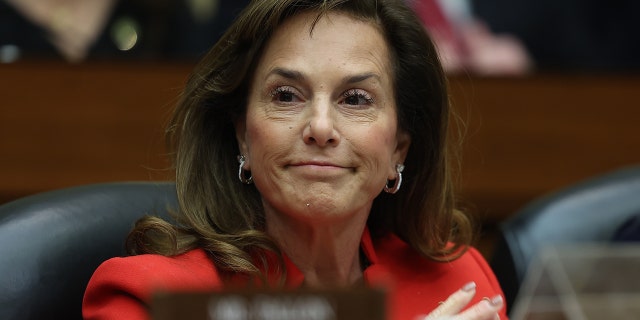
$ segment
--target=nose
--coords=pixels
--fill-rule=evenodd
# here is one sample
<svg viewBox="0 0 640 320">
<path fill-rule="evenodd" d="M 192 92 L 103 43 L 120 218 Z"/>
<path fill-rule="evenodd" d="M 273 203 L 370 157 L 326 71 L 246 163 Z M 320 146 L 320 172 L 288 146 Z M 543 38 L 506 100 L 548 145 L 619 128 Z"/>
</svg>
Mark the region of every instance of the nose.
<svg viewBox="0 0 640 320">
<path fill-rule="evenodd" d="M 338 132 L 335 127 L 334 110 L 329 102 L 322 103 L 318 102 L 311 106 L 308 124 L 303 131 L 303 139 L 306 144 L 316 144 L 322 147 L 339 145 L 340 137 Z"/>
</svg>

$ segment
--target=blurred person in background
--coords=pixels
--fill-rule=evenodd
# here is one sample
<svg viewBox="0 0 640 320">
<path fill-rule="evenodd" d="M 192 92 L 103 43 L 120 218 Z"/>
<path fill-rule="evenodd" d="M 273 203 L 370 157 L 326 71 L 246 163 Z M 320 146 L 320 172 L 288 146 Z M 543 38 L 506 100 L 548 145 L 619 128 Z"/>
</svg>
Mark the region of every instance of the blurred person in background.
<svg viewBox="0 0 640 320">
<path fill-rule="evenodd" d="M 165 59 L 196 59 L 205 53 L 213 44 L 249 0 L 226 1 L 222 0 L 103 0 L 97 1 L 75 0 L 0 0 L 0 62 L 12 62 L 22 58 L 59 58 L 71 62 L 80 62 L 90 59 L 100 58 L 113 59 L 135 59 L 142 58 Z"/>
<path fill-rule="evenodd" d="M 538 71 L 559 71 L 582 72 L 586 71 L 621 72 L 636 72 L 640 70 L 640 10 L 640 1 L 632 0 L 616 0 L 610 1 L 588 0 L 473 0 L 471 4 L 474 15 L 485 21 L 491 30 L 496 33 L 509 33 L 520 39 L 535 63 Z"/>
<path fill-rule="evenodd" d="M 526 49 L 517 37 L 505 32 L 499 33 L 492 32 L 483 21 L 474 15 L 469 0 L 406 0 L 414 9 L 422 20 L 437 46 L 445 70 L 450 74 L 467 73 L 482 75 L 505 75 L 509 76 L 526 74 L 532 70 L 533 62 Z"/>
</svg>

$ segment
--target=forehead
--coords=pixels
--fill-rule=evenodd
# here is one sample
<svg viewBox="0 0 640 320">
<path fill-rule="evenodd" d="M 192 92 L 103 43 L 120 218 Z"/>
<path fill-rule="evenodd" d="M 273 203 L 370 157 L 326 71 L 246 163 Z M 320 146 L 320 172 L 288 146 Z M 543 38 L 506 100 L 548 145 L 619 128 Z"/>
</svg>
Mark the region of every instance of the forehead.
<svg viewBox="0 0 640 320">
<path fill-rule="evenodd" d="M 373 20 L 358 19 L 349 14 L 338 11 L 331 11 L 323 14 L 314 11 L 310 12 L 303 12 L 288 18 L 281 25 L 277 27 L 267 43 L 261 59 L 261 64 L 273 62 L 270 59 L 276 59 L 280 57 L 288 59 L 297 58 L 303 58 L 308 55 L 334 57 L 341 55 L 347 59 L 359 59 L 364 58 L 376 60 L 387 72 L 390 60 L 388 44 L 378 23 Z"/>
<path fill-rule="evenodd" d="M 271 39 L 275 38 L 284 33 L 294 33 L 305 34 L 310 38 L 314 38 L 320 33 L 327 30 L 327 28 L 332 29 L 328 32 L 335 32 L 340 30 L 347 31 L 354 28 L 365 29 L 369 32 L 375 32 L 378 36 L 382 37 L 382 30 L 379 24 L 372 19 L 357 18 L 346 12 L 333 10 L 325 12 L 311 11 L 304 11 L 287 18 L 275 29 Z"/>
</svg>

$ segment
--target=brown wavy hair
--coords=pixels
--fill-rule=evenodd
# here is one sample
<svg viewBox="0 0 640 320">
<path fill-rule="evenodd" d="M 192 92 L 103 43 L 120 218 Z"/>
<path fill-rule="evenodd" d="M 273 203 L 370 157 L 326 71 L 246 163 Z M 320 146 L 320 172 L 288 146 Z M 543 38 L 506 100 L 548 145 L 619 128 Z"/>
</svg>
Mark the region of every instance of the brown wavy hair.
<svg viewBox="0 0 640 320">
<path fill-rule="evenodd" d="M 221 270 L 261 275 L 255 259 L 265 250 L 280 253 L 276 245 L 264 231 L 265 221 L 260 194 L 253 185 L 243 185 L 238 178 L 238 149 L 233 122 L 244 114 L 251 79 L 263 49 L 273 33 L 285 20 L 302 12 L 315 12 L 318 18 L 330 12 L 341 12 L 379 27 L 390 47 L 399 127 L 411 134 L 411 143 L 405 163 L 403 188 L 394 195 L 382 192 L 374 201 L 367 224 L 375 238 L 393 232 L 427 258 L 441 261 L 453 259 L 461 255 L 471 240 L 471 226 L 467 217 L 456 209 L 451 174 L 449 138 L 450 110 L 446 79 L 433 43 L 413 11 L 401 0 L 257 0 L 249 4 L 193 71 L 180 98 L 167 130 L 167 140 L 173 151 L 179 206 L 174 224 L 149 215 L 138 221 L 127 240 L 127 249 L 130 254 L 152 253 L 176 255 L 198 247 L 205 249 Z"/>
</svg>

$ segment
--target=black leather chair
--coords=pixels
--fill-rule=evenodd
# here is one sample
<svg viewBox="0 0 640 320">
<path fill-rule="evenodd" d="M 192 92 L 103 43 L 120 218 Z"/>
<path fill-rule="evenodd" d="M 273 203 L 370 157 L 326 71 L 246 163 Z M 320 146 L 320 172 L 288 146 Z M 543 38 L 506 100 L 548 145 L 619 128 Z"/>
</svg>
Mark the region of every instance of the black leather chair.
<svg viewBox="0 0 640 320">
<path fill-rule="evenodd" d="M 620 227 L 640 212 L 640 166 L 622 169 L 586 180 L 550 194 L 531 203 L 500 225 L 498 237 L 490 263 L 504 291 L 508 306 L 512 306 L 530 263 L 545 246 L 581 242 L 607 242 L 612 241 Z"/>
<path fill-rule="evenodd" d="M 136 219 L 148 213 L 168 218 L 168 209 L 178 207 L 173 183 L 137 182 L 124 182 L 89 185 L 48 192 L 23 198 L 0 206 L 0 319 L 7 320 L 22 319 L 81 319 L 81 306 L 84 290 L 95 268 L 106 259 L 124 254 L 124 240 Z"/>
</svg>

